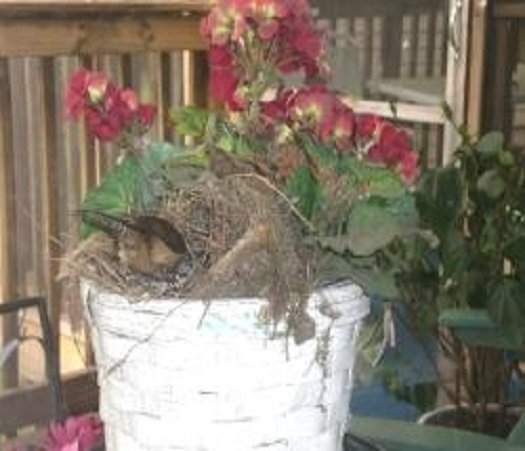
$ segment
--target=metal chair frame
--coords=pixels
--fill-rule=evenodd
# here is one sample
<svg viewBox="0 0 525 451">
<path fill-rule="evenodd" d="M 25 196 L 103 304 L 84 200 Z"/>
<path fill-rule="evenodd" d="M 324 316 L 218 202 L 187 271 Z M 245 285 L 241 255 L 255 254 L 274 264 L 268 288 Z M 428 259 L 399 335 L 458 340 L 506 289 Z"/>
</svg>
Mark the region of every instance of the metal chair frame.
<svg viewBox="0 0 525 451">
<path fill-rule="evenodd" d="M 42 336 L 37 339 L 43 349 L 45 356 L 45 369 L 50 388 L 53 417 L 55 421 L 63 421 L 66 417 L 66 408 L 61 385 L 59 364 L 58 359 L 57 344 L 53 337 L 51 326 L 47 312 L 46 299 L 43 297 L 32 297 L 0 303 L 0 316 L 15 313 L 32 308 L 37 308 L 42 331 Z M 19 337 L 22 341 L 30 337 Z"/>
</svg>

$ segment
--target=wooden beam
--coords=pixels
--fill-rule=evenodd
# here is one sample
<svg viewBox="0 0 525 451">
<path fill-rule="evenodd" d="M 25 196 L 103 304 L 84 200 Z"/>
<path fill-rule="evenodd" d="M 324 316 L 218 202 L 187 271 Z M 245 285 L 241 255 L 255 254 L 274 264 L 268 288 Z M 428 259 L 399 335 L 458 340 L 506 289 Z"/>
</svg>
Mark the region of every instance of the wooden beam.
<svg viewBox="0 0 525 451">
<path fill-rule="evenodd" d="M 425 106 L 401 102 L 391 103 L 380 101 L 357 100 L 348 98 L 344 101 L 353 108 L 356 113 L 367 113 L 376 114 L 380 116 L 401 121 L 434 124 L 443 124 L 445 121 L 442 108 L 439 106 Z"/>
<path fill-rule="evenodd" d="M 17 294 L 16 247 L 17 234 L 16 223 L 15 177 L 13 143 L 12 108 L 8 59 L 0 58 L 0 303 L 15 298 Z M 4 385 L 9 387 L 18 385 L 18 364 L 17 353 L 7 363 L 0 374 Z M 3 324 L 1 344 L 6 343 L 17 336 L 17 320 L 12 314 L 1 318 Z"/>
<path fill-rule="evenodd" d="M 507 2 L 495 2 L 493 9 L 493 16 L 496 18 L 525 18 L 525 4 L 522 2 L 505 1 Z"/>
<path fill-rule="evenodd" d="M 193 12 L 198 12 L 207 11 L 210 7 L 211 2 L 207 0 L 0 0 L 0 11 L 34 11 L 36 10 L 45 12 L 62 11 L 66 8 L 69 10 L 82 11 L 97 11 L 141 9 L 154 10 L 163 10 Z"/>
<path fill-rule="evenodd" d="M 116 18 L 108 16 L 89 16 L 71 17 L 66 14 L 61 18 L 31 18 L 0 19 L 0 57 L 27 56 L 54 56 L 68 54 L 122 53 L 144 51 L 166 51 L 178 49 L 204 50 L 207 46 L 199 31 L 200 18 L 196 16 L 185 17 L 165 13 L 161 15 L 149 14 Z"/>
<path fill-rule="evenodd" d="M 472 6 L 472 27 L 470 37 L 468 77 L 467 123 L 469 132 L 476 137 L 481 131 L 483 87 L 485 76 L 485 69 L 487 49 L 486 43 L 487 29 L 487 1 L 475 0 Z"/>
<path fill-rule="evenodd" d="M 62 381 L 62 385 L 67 412 L 71 415 L 78 415 L 91 412 L 97 412 L 99 407 L 99 389 L 97 381 L 97 373 L 95 367 L 91 367 L 85 370 L 66 376 Z"/>
<path fill-rule="evenodd" d="M 46 383 L 28 387 L 6 390 L 0 394 L 0 434 L 31 425 L 44 425 L 53 420 L 50 385 Z M 72 415 L 77 415 L 97 411 L 99 392 L 96 380 L 96 370 L 91 368 L 63 377 L 62 384 L 65 400 L 68 412 Z"/>
</svg>

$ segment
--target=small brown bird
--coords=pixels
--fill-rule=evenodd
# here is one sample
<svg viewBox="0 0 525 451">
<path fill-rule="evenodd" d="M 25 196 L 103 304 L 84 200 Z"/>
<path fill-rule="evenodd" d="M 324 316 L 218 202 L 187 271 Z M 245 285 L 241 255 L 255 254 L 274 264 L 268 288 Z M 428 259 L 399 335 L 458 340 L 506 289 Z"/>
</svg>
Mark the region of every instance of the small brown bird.
<svg viewBox="0 0 525 451">
<path fill-rule="evenodd" d="M 118 248 L 118 257 L 121 264 L 130 269 L 148 274 L 176 266 L 180 259 L 189 252 L 185 239 L 179 231 L 167 220 L 153 215 L 143 215 L 119 217 L 109 214 L 91 210 L 80 210 L 82 220 L 87 224 L 105 233 L 116 241 Z"/>
</svg>

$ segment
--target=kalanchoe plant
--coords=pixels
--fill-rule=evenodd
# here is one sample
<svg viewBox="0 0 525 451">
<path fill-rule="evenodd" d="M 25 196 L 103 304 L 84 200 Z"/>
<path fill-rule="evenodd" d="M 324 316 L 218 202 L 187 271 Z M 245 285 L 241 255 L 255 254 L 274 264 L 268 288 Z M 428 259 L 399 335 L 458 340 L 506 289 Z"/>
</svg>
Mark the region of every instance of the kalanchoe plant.
<svg viewBox="0 0 525 451">
<path fill-rule="evenodd" d="M 288 198 L 300 214 L 311 241 L 324 251 L 323 265 L 329 272 L 320 278 L 349 277 L 372 291 L 392 292 L 392 278 L 378 267 L 381 251 L 395 238 L 413 231 L 417 222 L 410 188 L 418 176 L 418 154 L 412 149 L 408 134 L 390 122 L 369 114 L 358 115 L 346 104 L 343 95 L 329 88 L 330 73 L 325 60 L 325 42 L 322 34 L 315 26 L 308 3 L 304 0 L 220 0 L 202 23 L 202 32 L 209 42 L 210 94 L 217 107 L 213 112 L 187 107 L 172 114 L 178 133 L 194 137 L 197 143 L 193 148 L 181 149 L 161 144 L 146 144 L 141 136 L 151 124 L 154 110 L 150 105 L 141 105 L 131 91 L 118 89 L 101 75 L 82 70 L 72 78 L 68 98 L 69 111 L 74 118 L 84 115 L 89 129 L 100 140 L 116 140 L 125 150 L 125 157 L 87 197 L 83 209 L 118 215 L 139 211 L 154 212 L 159 189 L 170 189 L 157 178 L 160 168 L 188 165 L 209 168 L 219 176 L 241 172 L 256 173 Z"/>
</svg>

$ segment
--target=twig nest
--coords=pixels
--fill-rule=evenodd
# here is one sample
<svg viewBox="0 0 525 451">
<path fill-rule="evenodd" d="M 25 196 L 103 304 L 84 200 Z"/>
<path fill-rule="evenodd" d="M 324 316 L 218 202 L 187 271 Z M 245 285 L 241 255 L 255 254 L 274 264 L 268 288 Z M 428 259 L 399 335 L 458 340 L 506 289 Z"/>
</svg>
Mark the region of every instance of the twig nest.
<svg viewBox="0 0 525 451">
<path fill-rule="evenodd" d="M 150 267 L 145 271 L 125 265 L 126 259 L 122 254 L 122 245 L 118 243 L 119 237 L 111 239 L 95 235 L 81 245 L 69 259 L 70 266 L 76 273 L 81 267 L 83 276 L 93 278 L 107 288 L 133 298 L 168 296 L 208 301 L 219 298 L 246 297 L 261 297 L 269 300 L 268 317 L 273 320 L 287 318 L 294 330 L 301 331 L 295 341 L 301 341 L 304 335 L 313 335 L 308 318 L 304 314 L 303 303 L 312 289 L 312 282 L 309 278 L 310 252 L 303 241 L 302 224 L 287 198 L 265 179 L 253 174 L 237 174 L 221 178 L 206 172 L 196 183 L 169 191 L 156 215 L 166 220 L 185 238 L 188 253 L 170 267 L 166 267 L 164 258 L 162 267 Z M 140 245 L 127 244 L 127 248 L 140 249 Z M 134 235 L 126 234 L 126 240 L 133 240 Z"/>
</svg>

